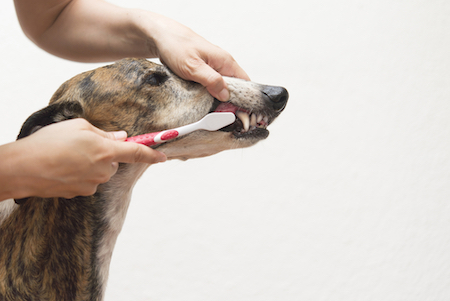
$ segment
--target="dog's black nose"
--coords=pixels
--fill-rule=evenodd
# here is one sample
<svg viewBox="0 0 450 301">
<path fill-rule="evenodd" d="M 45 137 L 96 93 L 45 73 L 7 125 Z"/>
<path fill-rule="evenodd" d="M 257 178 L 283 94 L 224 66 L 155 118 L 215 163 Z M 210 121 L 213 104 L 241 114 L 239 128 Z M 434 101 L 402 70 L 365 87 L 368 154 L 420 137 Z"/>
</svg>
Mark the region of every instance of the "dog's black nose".
<svg viewBox="0 0 450 301">
<path fill-rule="evenodd" d="M 281 112 L 285 107 L 287 103 L 289 96 L 288 92 L 285 88 L 277 86 L 264 86 L 262 90 L 261 91 L 265 97 L 266 100 L 271 107 L 277 112 Z"/>
</svg>

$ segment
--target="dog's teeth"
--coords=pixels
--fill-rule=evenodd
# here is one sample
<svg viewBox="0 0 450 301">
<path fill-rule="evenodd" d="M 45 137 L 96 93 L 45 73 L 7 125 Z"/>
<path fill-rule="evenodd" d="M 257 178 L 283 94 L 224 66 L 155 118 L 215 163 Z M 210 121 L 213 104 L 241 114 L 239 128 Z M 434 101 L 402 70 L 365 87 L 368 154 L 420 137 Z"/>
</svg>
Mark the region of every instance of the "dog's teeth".
<svg viewBox="0 0 450 301">
<path fill-rule="evenodd" d="M 250 117 L 250 124 L 252 127 L 256 127 L 257 125 L 257 118 L 255 114 L 252 114 Z"/>
<path fill-rule="evenodd" d="M 263 117 L 260 113 L 257 117 L 256 122 L 259 123 L 260 123 L 263 118 Z"/>
<path fill-rule="evenodd" d="M 249 130 L 250 120 L 249 115 L 246 113 L 241 111 L 237 111 L 236 114 L 237 117 L 242 121 L 244 132 L 248 131 Z"/>
<path fill-rule="evenodd" d="M 241 120 L 243 127 L 242 132 L 246 132 L 250 130 L 250 129 L 261 128 L 266 128 L 268 124 L 269 118 L 266 116 L 261 115 L 263 114 L 254 114 L 254 113 L 250 115 L 247 113 L 242 111 L 238 111 L 234 114 Z"/>
</svg>

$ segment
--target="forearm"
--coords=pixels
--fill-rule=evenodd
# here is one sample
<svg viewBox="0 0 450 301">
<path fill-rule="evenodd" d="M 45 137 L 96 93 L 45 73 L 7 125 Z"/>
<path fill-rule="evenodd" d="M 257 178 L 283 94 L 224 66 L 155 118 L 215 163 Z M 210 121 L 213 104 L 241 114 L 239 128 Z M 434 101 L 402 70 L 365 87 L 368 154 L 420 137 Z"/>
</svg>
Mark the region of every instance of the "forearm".
<svg viewBox="0 0 450 301">
<path fill-rule="evenodd" d="M 40 47 L 48 52 L 63 58 L 77 61 L 90 62 L 111 61 L 127 57 L 156 57 L 158 53 L 151 35 L 153 31 L 158 31 L 158 19 L 163 17 L 147 11 L 120 8 L 101 0 L 74 0 L 70 1 L 46 0 L 46 8 L 40 8 L 44 5 L 39 1 L 15 0 L 17 13 L 22 27 L 27 36 Z M 142 32 L 142 27 L 139 23 L 145 19 L 146 31 Z M 38 12 L 32 10 L 35 5 Z"/>
<path fill-rule="evenodd" d="M 23 156 L 19 142 L 0 145 L 0 163 L 0 201 L 12 198 L 20 198 L 32 195 L 33 193 L 33 189 L 29 182 L 29 179 L 26 175 L 27 171 L 27 167 L 26 156 Z"/>
</svg>

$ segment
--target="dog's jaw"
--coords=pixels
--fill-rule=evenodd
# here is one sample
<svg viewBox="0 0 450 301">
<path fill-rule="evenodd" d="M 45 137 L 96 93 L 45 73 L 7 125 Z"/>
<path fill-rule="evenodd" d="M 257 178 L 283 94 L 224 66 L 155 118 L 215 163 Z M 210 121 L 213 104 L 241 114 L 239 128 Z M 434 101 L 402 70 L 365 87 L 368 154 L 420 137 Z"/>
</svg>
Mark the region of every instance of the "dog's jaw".
<svg viewBox="0 0 450 301">
<path fill-rule="evenodd" d="M 269 133 L 266 127 L 274 121 L 284 107 L 279 110 L 273 110 L 264 100 L 262 89 L 266 86 L 240 79 L 228 77 L 224 77 L 230 92 L 230 100 L 225 103 L 215 100 L 209 111 L 205 108 L 204 103 L 210 103 L 212 97 L 208 94 L 206 97 L 203 93 L 202 98 L 209 98 L 208 102 L 204 100 L 198 104 L 194 103 L 191 107 L 187 106 L 189 111 L 183 112 L 182 116 L 189 116 L 189 122 L 194 122 L 199 120 L 210 112 L 233 112 L 236 116 L 236 121 L 232 124 L 218 131 L 211 132 L 200 130 L 170 142 L 164 143 L 157 147 L 158 150 L 164 152 L 168 159 L 176 159 L 185 160 L 195 158 L 199 158 L 213 155 L 225 150 L 249 147 L 268 137 Z M 172 116 L 167 116 L 167 119 L 173 119 L 173 113 Z M 177 126 L 185 125 L 185 123 L 178 123 Z M 180 122 L 179 116 L 174 122 Z"/>
<path fill-rule="evenodd" d="M 209 156 L 220 152 L 226 150 L 230 149 L 230 140 L 234 140 L 231 133 L 227 132 L 215 132 L 212 134 L 209 132 L 201 130 L 192 133 L 186 136 L 182 139 L 160 145 L 157 149 L 165 154 L 169 160 L 176 159 L 184 160 Z M 243 144 L 236 144 L 236 148 L 242 148 Z M 249 146 L 255 144 L 248 141 Z"/>
</svg>

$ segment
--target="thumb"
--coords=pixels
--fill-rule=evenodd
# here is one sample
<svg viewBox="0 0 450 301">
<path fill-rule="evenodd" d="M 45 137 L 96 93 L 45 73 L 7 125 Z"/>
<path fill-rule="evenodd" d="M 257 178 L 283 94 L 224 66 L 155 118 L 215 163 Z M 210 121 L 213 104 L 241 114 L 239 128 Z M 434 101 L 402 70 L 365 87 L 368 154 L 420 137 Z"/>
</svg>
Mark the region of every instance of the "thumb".
<svg viewBox="0 0 450 301">
<path fill-rule="evenodd" d="M 125 131 L 115 131 L 113 132 L 104 132 L 105 134 L 105 138 L 107 138 L 113 140 L 119 141 L 123 141 L 127 139 L 127 132 Z"/>
<path fill-rule="evenodd" d="M 137 162 L 153 164 L 161 162 L 165 162 L 167 158 L 165 154 L 146 146 L 140 144 L 128 142 L 118 141 L 113 143 L 113 162 L 130 163 L 139 163 Z"/>
<path fill-rule="evenodd" d="M 88 131 L 89 130 L 103 137 L 111 140 L 122 141 L 126 140 L 127 136 L 127 132 L 122 130 L 123 131 L 117 131 L 107 132 L 94 126 L 90 124 L 89 125 Z"/>
</svg>

